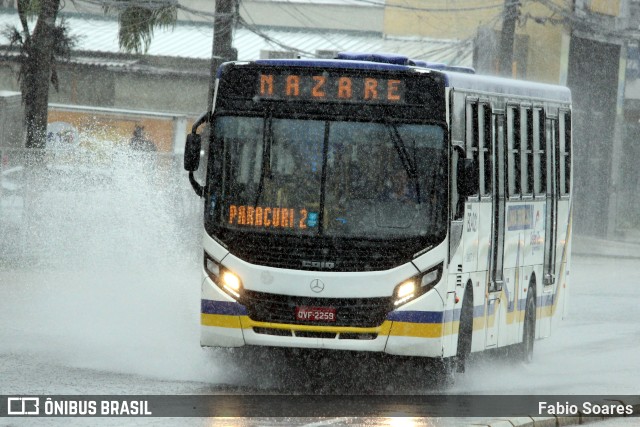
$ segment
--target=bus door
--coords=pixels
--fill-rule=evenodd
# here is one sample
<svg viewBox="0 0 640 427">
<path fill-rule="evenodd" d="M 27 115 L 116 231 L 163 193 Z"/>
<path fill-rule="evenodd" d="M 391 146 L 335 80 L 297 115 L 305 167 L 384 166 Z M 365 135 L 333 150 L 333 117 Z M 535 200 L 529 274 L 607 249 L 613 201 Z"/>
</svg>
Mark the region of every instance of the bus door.
<svg viewBox="0 0 640 427">
<path fill-rule="evenodd" d="M 556 163 L 556 138 L 557 120 L 547 118 L 545 122 L 544 155 L 546 158 L 546 192 L 545 215 L 545 230 L 543 276 L 542 280 L 543 286 L 542 298 L 538 299 L 541 305 L 540 333 L 540 337 L 546 337 L 550 335 L 551 329 L 551 318 L 553 311 L 553 303 L 556 297 L 555 293 L 557 280 L 555 271 L 556 263 L 557 212 Z"/>
<path fill-rule="evenodd" d="M 493 177 L 492 228 L 489 271 L 488 296 L 486 318 L 486 347 L 493 347 L 497 345 L 499 326 L 505 313 L 502 313 L 501 304 L 502 292 L 504 281 L 503 267 L 504 255 L 505 227 L 506 185 L 506 171 L 505 124 L 504 113 L 492 114 L 492 148 Z"/>
</svg>

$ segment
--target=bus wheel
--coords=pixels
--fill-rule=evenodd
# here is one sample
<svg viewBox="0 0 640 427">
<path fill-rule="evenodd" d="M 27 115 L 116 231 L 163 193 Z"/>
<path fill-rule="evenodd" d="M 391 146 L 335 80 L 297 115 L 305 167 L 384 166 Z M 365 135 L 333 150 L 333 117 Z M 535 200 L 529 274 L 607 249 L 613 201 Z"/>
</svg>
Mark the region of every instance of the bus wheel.
<svg viewBox="0 0 640 427">
<path fill-rule="evenodd" d="M 455 382 L 456 366 L 456 357 L 447 357 L 449 358 L 435 359 L 430 359 L 432 372 L 431 371 L 430 379 L 436 388 L 445 388 L 451 386 Z"/>
<path fill-rule="evenodd" d="M 527 302 L 525 308 L 525 312 L 523 332 L 523 339 L 520 345 L 520 355 L 522 360 L 526 363 L 530 363 L 533 359 L 533 353 L 535 337 L 535 326 L 536 318 L 535 299 L 533 290 L 533 285 L 530 285 L 530 290 L 527 298 Z"/>
<path fill-rule="evenodd" d="M 466 361 L 471 352 L 473 325 L 473 292 L 471 287 L 469 284 L 465 290 L 459 325 L 456 361 L 456 366 L 457 372 L 465 372 Z"/>
</svg>

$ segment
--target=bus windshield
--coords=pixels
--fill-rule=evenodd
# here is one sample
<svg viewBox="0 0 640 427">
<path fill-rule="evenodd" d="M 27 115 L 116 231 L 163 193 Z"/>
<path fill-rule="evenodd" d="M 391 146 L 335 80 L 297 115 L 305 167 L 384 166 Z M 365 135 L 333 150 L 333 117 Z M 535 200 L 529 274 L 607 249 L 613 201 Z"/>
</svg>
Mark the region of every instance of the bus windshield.
<svg viewBox="0 0 640 427">
<path fill-rule="evenodd" d="M 215 128 L 216 145 L 223 150 L 221 183 L 213 195 L 221 203 L 219 225 L 233 229 L 301 236 L 355 237 L 380 239 L 410 237 L 442 237 L 446 229 L 447 165 L 444 131 L 441 126 L 429 124 L 386 123 L 253 117 L 222 116 L 217 118 Z"/>
</svg>

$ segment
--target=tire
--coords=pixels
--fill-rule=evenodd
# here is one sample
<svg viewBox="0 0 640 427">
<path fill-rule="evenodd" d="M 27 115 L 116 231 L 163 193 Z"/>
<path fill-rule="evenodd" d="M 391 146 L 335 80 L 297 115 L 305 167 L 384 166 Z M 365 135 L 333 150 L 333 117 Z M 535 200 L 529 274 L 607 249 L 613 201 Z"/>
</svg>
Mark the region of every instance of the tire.
<svg viewBox="0 0 640 427">
<path fill-rule="evenodd" d="M 456 371 L 461 373 L 465 372 L 465 368 L 467 360 L 471 352 L 473 325 L 473 292 L 471 287 L 469 284 L 465 290 L 459 325 L 456 359 Z"/>
<path fill-rule="evenodd" d="M 531 363 L 533 359 L 533 354 L 535 338 L 536 309 L 535 304 L 534 290 L 532 291 L 534 284 L 532 283 L 529 287 L 529 292 L 525 308 L 525 314 L 523 330 L 523 338 L 519 348 L 520 349 L 519 354 L 521 360 L 525 363 Z"/>
<path fill-rule="evenodd" d="M 456 357 L 447 357 L 449 358 L 435 359 L 430 359 L 430 368 L 431 370 L 429 379 L 436 388 L 445 388 L 452 385 L 455 381 L 457 361 L 456 362 Z"/>
</svg>

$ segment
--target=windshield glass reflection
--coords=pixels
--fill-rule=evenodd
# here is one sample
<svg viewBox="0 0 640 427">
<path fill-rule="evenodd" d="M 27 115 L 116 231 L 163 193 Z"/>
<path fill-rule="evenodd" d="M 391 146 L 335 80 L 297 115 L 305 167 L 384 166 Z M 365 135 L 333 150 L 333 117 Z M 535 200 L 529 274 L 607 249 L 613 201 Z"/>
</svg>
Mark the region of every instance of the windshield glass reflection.
<svg viewBox="0 0 640 427">
<path fill-rule="evenodd" d="M 445 230 L 446 198 L 446 155 L 443 129 L 435 125 L 306 120 L 246 117 L 219 117 L 216 123 L 216 137 L 224 149 L 223 176 L 221 192 L 222 212 L 221 224 L 231 228 L 282 234 L 380 238 L 441 235 Z"/>
</svg>

